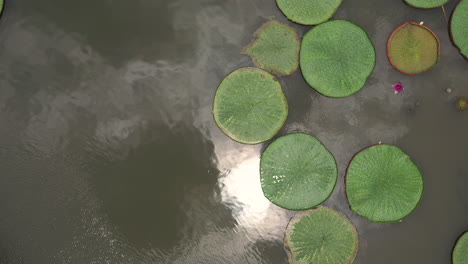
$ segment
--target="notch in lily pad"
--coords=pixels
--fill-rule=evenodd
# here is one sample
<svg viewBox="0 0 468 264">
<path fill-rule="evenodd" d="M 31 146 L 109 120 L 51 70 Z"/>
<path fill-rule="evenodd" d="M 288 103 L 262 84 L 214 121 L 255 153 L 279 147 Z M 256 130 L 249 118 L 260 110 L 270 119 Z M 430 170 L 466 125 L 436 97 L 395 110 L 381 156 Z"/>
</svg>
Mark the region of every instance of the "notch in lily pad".
<svg viewBox="0 0 468 264">
<path fill-rule="evenodd" d="M 294 133 L 278 138 L 268 146 L 261 157 L 260 168 L 261 185 L 265 197 L 275 204 L 283 208 L 290 210 L 306 210 L 317 206 L 323 203 L 332 193 L 336 184 L 338 174 L 336 162 L 333 156 L 320 141 L 311 135 L 300 133 Z"/>
<path fill-rule="evenodd" d="M 278 75 L 289 75 L 298 69 L 298 60 L 300 45 L 296 31 L 290 26 L 274 21 L 269 21 L 261 26 L 254 35 L 254 41 L 241 52 L 250 56 L 256 66 Z"/>
<path fill-rule="evenodd" d="M 289 222 L 286 232 L 285 243 L 285 247 L 290 250 L 290 259 L 289 263 L 306 264 L 352 264 L 358 252 L 359 243 L 358 234 L 354 225 L 344 216 L 332 209 L 323 207 L 309 211 L 297 213 L 295 217 Z"/>
<path fill-rule="evenodd" d="M 423 192 L 423 180 L 421 172 L 417 166 L 406 153 L 396 146 L 383 144 L 368 147 L 361 151 L 354 156 L 349 165 L 345 181 L 347 196 L 351 209 L 359 215 L 364 217 L 373 222 L 396 222 L 401 220 L 413 212 L 421 200 Z"/>
<path fill-rule="evenodd" d="M 452 15 L 450 26 L 451 37 L 454 44 L 460 51 L 463 56 L 468 59 L 468 0 L 461 0 L 456 7 Z"/>
<path fill-rule="evenodd" d="M 465 232 L 457 241 L 455 245 L 454 249 L 452 253 L 452 263 L 455 264 L 464 264 L 468 263 L 468 232 Z"/>
<path fill-rule="evenodd" d="M 261 69 L 253 67 L 247 67 L 236 70 L 225 77 L 218 87 L 214 98 L 213 111 L 214 119 L 219 128 L 228 136 L 235 141 L 246 144 L 257 144 L 271 139 L 281 128 L 287 119 L 288 111 L 288 104 L 280 83 L 273 75 Z"/>
<path fill-rule="evenodd" d="M 406 22 L 393 31 L 388 40 L 387 45 L 387 55 L 391 64 L 394 68 L 402 73 L 409 75 L 413 75 L 429 71 L 437 64 L 440 54 L 440 47 L 439 40 L 435 34 L 427 27 L 417 23 L 411 22 Z"/>
<path fill-rule="evenodd" d="M 344 0 L 275 0 L 279 8 L 286 17 L 293 22 L 305 25 L 316 25 L 324 22 L 330 19 L 336 11 L 343 1 Z"/>
<path fill-rule="evenodd" d="M 304 35 L 301 47 L 300 56 L 300 66 L 304 77 L 308 84 L 321 94 L 331 97 L 347 97 L 361 90 L 364 86 L 368 78 L 375 68 L 376 60 L 376 56 L 374 47 L 368 35 L 362 28 L 351 22 L 344 20 L 335 20 L 318 25 Z"/>
<path fill-rule="evenodd" d="M 405 0 L 406 3 L 412 7 L 424 9 L 427 9 L 439 7 L 444 5 L 450 1 L 448 0 Z"/>
</svg>

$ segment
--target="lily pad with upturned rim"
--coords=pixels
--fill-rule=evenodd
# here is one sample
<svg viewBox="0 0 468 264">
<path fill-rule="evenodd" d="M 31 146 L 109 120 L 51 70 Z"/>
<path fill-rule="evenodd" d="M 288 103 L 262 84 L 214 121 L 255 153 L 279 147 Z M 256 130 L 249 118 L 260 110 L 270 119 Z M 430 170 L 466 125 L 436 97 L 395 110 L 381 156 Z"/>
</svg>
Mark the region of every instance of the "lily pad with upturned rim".
<svg viewBox="0 0 468 264">
<path fill-rule="evenodd" d="M 216 123 L 225 134 L 234 140 L 246 144 L 257 144 L 271 139 L 281 128 L 286 120 L 288 112 L 288 104 L 280 83 L 273 75 L 261 69 L 253 67 L 247 67 L 236 70 L 225 77 L 218 87 L 214 98 L 213 111 L 214 118 Z"/>
<path fill-rule="evenodd" d="M 293 28 L 275 21 L 270 21 L 261 26 L 259 30 L 255 34 L 255 40 L 242 51 L 254 60 L 255 65 L 270 72 L 280 75 L 289 75 L 298 69 L 298 58 L 300 45 L 298 39 L 297 34 Z"/>
<path fill-rule="evenodd" d="M 260 167 L 261 186 L 265 197 L 275 204 L 286 209 L 293 210 L 305 210 L 319 205 L 325 201 L 332 193 L 337 180 L 337 166 L 334 157 L 325 147 L 321 142 L 312 136 L 301 133 L 295 133 L 281 137 L 277 139 L 267 147 L 261 158 Z"/>
<path fill-rule="evenodd" d="M 279 8 L 286 17 L 290 20 L 297 23 L 305 25 L 316 25 L 324 22 L 330 19 L 336 11 L 343 1 L 344 0 L 276 0 L 277 4 Z"/>
<path fill-rule="evenodd" d="M 452 15 L 450 26 L 451 35 L 453 43 L 455 44 L 465 58 L 468 58 L 468 0 L 461 0 L 458 4 L 454 11 Z"/>
<path fill-rule="evenodd" d="M 357 92 L 363 88 L 368 78 L 373 71 L 375 66 L 376 58 L 374 47 L 366 32 L 361 28 L 353 23 L 343 20 L 335 20 L 318 25 L 305 34 L 303 38 L 300 54 L 300 64 L 301 70 L 307 83 L 320 93 L 326 96 L 333 97 L 347 97 Z"/>
<path fill-rule="evenodd" d="M 449 0 L 405 0 L 406 3 L 411 6 L 417 8 L 427 9 L 432 8 L 440 7 L 449 2 Z"/>
<path fill-rule="evenodd" d="M 415 163 L 411 161 L 410 157 L 399 148 L 392 145 L 381 144 L 369 147 L 361 151 L 355 155 L 348 166 L 345 183 L 347 196 L 351 209 L 358 214 L 374 222 L 394 222 L 399 221 L 410 214 L 417 206 L 422 198 L 423 190 L 423 180 L 421 172 Z"/>
<path fill-rule="evenodd" d="M 405 74 L 412 75 L 429 71 L 435 66 L 439 59 L 440 51 L 440 45 L 437 36 L 428 27 L 412 22 L 406 22 L 393 31 L 388 40 L 387 45 L 387 55 L 392 66 L 399 71 Z"/>
<path fill-rule="evenodd" d="M 467 264 L 468 262 L 468 232 L 465 232 L 457 241 L 452 254 L 452 260 L 453 264 Z"/>
<path fill-rule="evenodd" d="M 298 213 L 289 223 L 286 232 L 285 243 L 285 247 L 289 249 L 291 254 L 290 259 L 290 263 L 305 264 L 352 264 L 358 252 L 359 241 L 356 229 L 352 223 L 344 216 L 329 208 L 322 207 L 310 211 Z"/>
</svg>

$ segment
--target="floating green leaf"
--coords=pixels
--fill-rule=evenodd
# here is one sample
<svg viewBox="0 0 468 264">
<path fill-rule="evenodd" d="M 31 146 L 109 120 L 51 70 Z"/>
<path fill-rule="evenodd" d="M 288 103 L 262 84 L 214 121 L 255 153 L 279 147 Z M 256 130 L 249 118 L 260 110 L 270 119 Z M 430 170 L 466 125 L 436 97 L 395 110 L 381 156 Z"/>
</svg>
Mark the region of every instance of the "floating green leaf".
<svg viewBox="0 0 468 264">
<path fill-rule="evenodd" d="M 332 154 L 323 146 L 319 140 L 309 135 L 301 133 L 296 133 L 280 137 L 270 144 L 261 157 L 260 170 L 262 187 L 265 197 L 278 206 L 291 210 L 305 210 L 316 206 L 322 203 L 329 197 L 333 190 L 337 180 L 337 168 L 335 160 Z"/>
<path fill-rule="evenodd" d="M 288 75 L 294 72 L 298 67 L 298 59 L 300 46 L 297 35 L 294 29 L 284 24 L 282 24 L 276 21 L 271 21 L 264 24 L 255 34 L 255 40 L 250 45 L 246 47 L 243 53 L 247 54 L 252 57 L 255 65 L 278 75 Z"/>
<path fill-rule="evenodd" d="M 387 55 L 393 67 L 404 74 L 412 75 L 428 71 L 435 66 L 439 59 L 440 48 L 437 36 L 428 28 L 422 25 L 412 22 L 406 22 L 395 30 L 393 32 L 390 36 L 387 43 Z"/>
<path fill-rule="evenodd" d="M 344 0 L 280 0 L 276 0 L 277 4 L 279 8 L 287 18 L 294 22 L 305 25 L 314 25 L 322 23 L 330 19 L 336 11 L 343 1 Z"/>
<path fill-rule="evenodd" d="M 308 84 L 320 93 L 326 96 L 333 97 L 344 97 L 352 95 L 362 89 L 365 84 L 367 79 L 374 69 L 376 57 L 374 47 L 366 32 L 356 25 L 348 21 L 342 20 L 336 20 L 317 25 L 304 35 L 300 55 L 300 64 L 303 75 Z"/>
<path fill-rule="evenodd" d="M 405 2 L 409 5 L 413 7 L 426 9 L 431 8 L 433 8 L 441 6 L 447 3 L 448 3 L 449 0 L 405 0 Z"/>
<path fill-rule="evenodd" d="M 468 99 L 460 97 L 460 98 L 457 99 L 457 107 L 461 110 L 463 110 L 468 109 Z"/>
<path fill-rule="evenodd" d="M 468 58 L 468 0 L 461 0 L 455 9 L 452 16 L 451 23 L 451 33 L 452 39 L 454 43 L 465 57 Z"/>
<path fill-rule="evenodd" d="M 465 232 L 458 240 L 454 248 L 452 255 L 452 260 L 453 264 L 467 264 L 468 262 L 468 232 Z"/>
<path fill-rule="evenodd" d="M 250 144 L 255 144 L 266 141 L 273 137 L 282 127 L 287 117 L 288 111 L 287 101 L 283 92 L 281 85 L 274 76 L 263 70 L 253 67 L 245 67 L 237 70 L 228 75 L 221 83 L 216 91 L 213 108 L 213 112 L 215 121 L 221 130 L 232 139 L 241 143 Z"/>
<path fill-rule="evenodd" d="M 396 146 L 383 144 L 369 147 L 356 154 L 352 160 L 347 170 L 346 183 L 347 196 L 352 210 L 371 221 L 378 222 L 392 222 L 401 220 L 412 212 L 418 204 L 422 196 L 423 188 L 423 182 L 422 175 L 417 166 L 411 160 L 409 156 Z"/>
<path fill-rule="evenodd" d="M 355 227 L 346 217 L 329 208 L 323 207 L 306 212 L 300 212 L 292 219 L 287 228 L 285 240 L 285 246 L 290 249 L 291 255 L 290 263 L 305 264 L 351 264 L 355 259 L 358 249 L 358 235 Z"/>
</svg>

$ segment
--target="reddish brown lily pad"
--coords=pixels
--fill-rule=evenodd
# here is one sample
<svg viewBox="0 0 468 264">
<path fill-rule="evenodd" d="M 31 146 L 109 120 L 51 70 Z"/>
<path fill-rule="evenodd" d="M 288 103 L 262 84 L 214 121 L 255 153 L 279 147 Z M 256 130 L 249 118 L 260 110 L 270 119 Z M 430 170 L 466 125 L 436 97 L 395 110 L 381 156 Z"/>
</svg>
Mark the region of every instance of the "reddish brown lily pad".
<svg viewBox="0 0 468 264">
<path fill-rule="evenodd" d="M 427 27 L 417 23 L 411 22 L 406 22 L 395 30 L 393 31 L 388 40 L 387 45 L 387 55 L 393 67 L 404 74 L 413 75 L 431 70 L 439 60 L 440 48 L 439 40 L 435 34 Z"/>
</svg>

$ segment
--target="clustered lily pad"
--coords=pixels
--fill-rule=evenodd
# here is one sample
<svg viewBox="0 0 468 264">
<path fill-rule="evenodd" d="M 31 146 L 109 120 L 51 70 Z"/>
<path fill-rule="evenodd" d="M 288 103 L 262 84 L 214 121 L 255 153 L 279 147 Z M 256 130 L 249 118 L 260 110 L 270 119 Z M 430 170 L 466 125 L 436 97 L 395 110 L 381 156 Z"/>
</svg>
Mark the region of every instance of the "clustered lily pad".
<svg viewBox="0 0 468 264">
<path fill-rule="evenodd" d="M 265 196 L 273 203 L 281 207 L 291 210 L 305 210 L 316 206 L 324 202 L 330 195 L 333 191 L 337 180 L 337 166 L 333 156 L 320 141 L 309 135 L 301 133 L 294 133 L 279 138 L 269 145 L 261 157 L 260 168 L 261 185 Z"/>
<path fill-rule="evenodd" d="M 453 264 L 464 264 L 468 263 L 468 232 L 465 232 L 457 241 L 452 254 L 452 260 Z"/>
<path fill-rule="evenodd" d="M 290 263 L 307 264 L 352 264 L 355 258 L 358 250 L 358 235 L 355 227 L 346 217 L 329 208 L 323 207 L 311 211 L 298 213 L 290 222 L 286 231 L 285 246 L 290 249 L 291 254 Z"/>
<path fill-rule="evenodd" d="M 434 67 L 439 60 L 440 46 L 437 36 L 428 28 L 422 25 L 412 22 L 407 22 L 396 29 L 390 36 L 387 43 L 387 54 L 391 64 L 394 68 L 403 73 L 410 75 L 412 75 L 428 71 Z"/>
<path fill-rule="evenodd" d="M 342 20 L 335 20 L 318 25 L 305 34 L 303 38 L 300 55 L 300 64 L 303 75 L 308 84 L 320 93 L 326 96 L 333 97 L 347 97 L 357 92 L 363 88 L 369 76 L 373 71 L 376 63 L 376 57 L 374 47 L 366 32 L 358 26 L 348 21 Z"/>
<path fill-rule="evenodd" d="M 353 211 L 373 222 L 393 222 L 398 221 L 409 215 L 417 206 L 422 197 L 423 191 L 423 180 L 421 172 L 415 163 L 411 161 L 410 157 L 399 148 L 392 145 L 381 144 L 369 147 L 363 150 L 354 156 L 348 167 L 346 179 L 346 188 L 348 200 Z"/>
<path fill-rule="evenodd" d="M 464 57 L 468 58 L 468 0 L 461 0 L 455 9 L 452 16 L 450 29 L 453 42 L 458 48 Z"/>
<path fill-rule="evenodd" d="M 261 69 L 253 67 L 245 67 L 237 70 L 226 76 L 217 89 L 214 100 L 213 109 L 214 120 L 222 131 L 232 139 L 241 143 L 250 144 L 255 144 L 266 141 L 273 137 L 281 128 L 286 120 L 288 113 L 288 104 L 281 85 L 275 77 L 269 73 Z"/>
<path fill-rule="evenodd" d="M 287 25 L 275 21 L 271 21 L 266 23 L 256 32 L 255 37 L 256 39 L 242 52 L 251 56 L 256 66 L 279 75 L 288 75 L 294 72 L 298 67 L 298 59 L 300 46 L 296 31 Z"/>
<path fill-rule="evenodd" d="M 449 0 L 405 0 L 405 2 L 409 5 L 413 7 L 419 8 L 423 8 L 425 9 L 438 7 L 448 3 Z"/>
<path fill-rule="evenodd" d="M 294 22 L 305 25 L 316 25 L 324 22 L 330 19 L 336 11 L 343 1 L 344 0 L 276 0 L 277 4 L 279 8 L 287 18 Z"/>
</svg>

